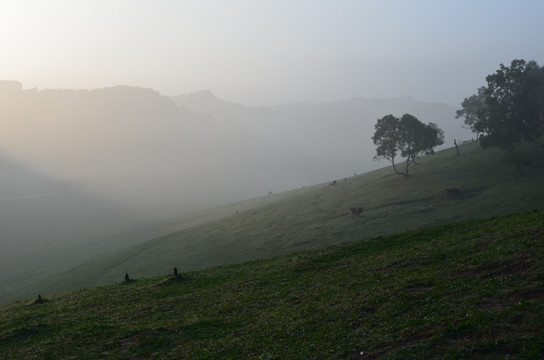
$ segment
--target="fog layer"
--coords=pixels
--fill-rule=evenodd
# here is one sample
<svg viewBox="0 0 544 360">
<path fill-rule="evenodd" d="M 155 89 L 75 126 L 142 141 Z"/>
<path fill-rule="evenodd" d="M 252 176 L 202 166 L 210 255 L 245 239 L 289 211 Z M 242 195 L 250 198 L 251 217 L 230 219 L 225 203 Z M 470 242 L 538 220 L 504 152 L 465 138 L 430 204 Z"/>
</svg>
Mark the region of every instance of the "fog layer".
<svg viewBox="0 0 544 360">
<path fill-rule="evenodd" d="M 342 102 L 322 104 L 299 103 L 270 107 L 249 107 L 220 100 L 208 91 L 170 98 L 150 89 L 122 86 L 93 90 L 24 90 L 19 82 L 0 82 L 0 120 L 3 130 L 0 135 L 2 181 L 0 185 L 1 239 L 5 257 L 27 251 L 97 241 L 138 225 L 221 204 L 345 177 L 388 164 L 373 162 L 374 148 L 371 139 L 376 119 L 390 113 L 398 116 L 408 112 L 425 122 L 435 122 L 446 131 L 446 146 L 451 146 L 453 136 L 462 139 L 471 136 L 454 118 L 455 108 L 449 105 L 422 103 L 409 98 L 378 100 L 353 99 Z"/>
</svg>

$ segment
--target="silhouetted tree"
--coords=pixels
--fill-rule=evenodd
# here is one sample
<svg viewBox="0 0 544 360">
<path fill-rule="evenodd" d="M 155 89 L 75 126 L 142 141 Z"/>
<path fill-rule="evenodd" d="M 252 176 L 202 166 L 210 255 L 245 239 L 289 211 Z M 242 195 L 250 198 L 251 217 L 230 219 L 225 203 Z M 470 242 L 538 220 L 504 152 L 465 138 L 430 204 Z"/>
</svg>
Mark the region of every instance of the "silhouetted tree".
<svg viewBox="0 0 544 360">
<path fill-rule="evenodd" d="M 460 116 L 464 116 L 466 122 L 474 132 L 481 133 L 480 140 L 480 145 L 484 148 L 495 146 L 507 151 L 522 177 L 523 173 L 520 160 L 514 153 L 514 145 L 523 140 L 533 141 L 541 137 L 544 126 L 544 70 L 534 61 L 526 62 L 522 60 L 513 60 L 509 68 L 500 63 L 500 68 L 493 74 L 486 76 L 487 87 L 479 88 L 477 97 L 473 96 L 462 103 L 463 108 L 456 113 Z M 482 102 L 478 106 L 477 101 Z"/>
<path fill-rule="evenodd" d="M 440 128 L 434 123 L 430 122 L 429 124 L 425 125 L 424 133 L 424 146 L 426 154 L 434 154 L 434 147 L 444 144 L 444 131 Z"/>
<path fill-rule="evenodd" d="M 465 98 L 461 104 L 462 108 L 456 111 L 456 118 L 464 117 L 465 118 L 464 122 L 470 130 L 476 133 L 476 137 L 479 138 L 479 131 L 474 125 L 479 122 L 479 119 L 484 117 L 485 115 L 486 102 L 485 101 L 486 93 L 485 95 L 486 87 L 482 87 L 478 89 L 478 93 L 473 95 L 468 98 Z"/>
<path fill-rule="evenodd" d="M 392 163 L 394 171 L 397 175 L 407 175 L 398 171 L 395 163 L 395 159 L 400 150 L 400 146 L 399 119 L 390 114 L 385 116 L 382 118 L 377 120 L 375 127 L 376 130 L 372 138 L 375 145 L 377 145 L 375 159 L 384 158 Z"/>
<path fill-rule="evenodd" d="M 417 156 L 422 153 L 434 153 L 433 147 L 443 144 L 444 133 L 436 124 L 432 123 L 426 125 L 419 121 L 415 116 L 408 114 L 404 114 L 400 120 L 392 115 L 388 115 L 378 120 L 375 126 L 376 130 L 372 138 L 375 145 L 377 145 L 375 159 L 384 158 L 388 160 L 392 163 L 395 173 L 407 177 L 409 176 L 409 166 L 416 163 Z M 399 171 L 395 163 L 395 159 L 397 155 L 403 156 L 406 164 L 404 172 Z"/>
<path fill-rule="evenodd" d="M 461 155 L 460 154 L 457 142 L 456 143 L 456 139 L 454 139 L 454 147 L 455 145 L 457 155 Z"/>
<path fill-rule="evenodd" d="M 425 125 L 414 116 L 409 114 L 405 114 L 400 118 L 399 127 L 401 143 L 401 156 L 405 158 L 406 162 L 406 167 L 405 172 L 408 176 L 408 167 L 412 164 L 416 164 L 416 156 L 425 151 Z"/>
</svg>

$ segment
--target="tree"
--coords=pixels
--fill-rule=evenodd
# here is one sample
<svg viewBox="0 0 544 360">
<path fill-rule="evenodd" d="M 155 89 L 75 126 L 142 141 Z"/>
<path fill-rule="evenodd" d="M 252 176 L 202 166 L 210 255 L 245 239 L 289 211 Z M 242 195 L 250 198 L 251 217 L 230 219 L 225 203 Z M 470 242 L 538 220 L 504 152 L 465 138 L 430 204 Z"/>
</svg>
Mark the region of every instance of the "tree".
<svg viewBox="0 0 544 360">
<path fill-rule="evenodd" d="M 444 131 L 437 126 L 437 124 L 431 122 L 425 126 L 424 141 L 424 148 L 425 154 L 429 154 L 434 155 L 434 147 L 444 144 Z"/>
<path fill-rule="evenodd" d="M 418 154 L 424 152 L 425 142 L 425 125 L 418 120 L 415 116 L 409 114 L 405 114 L 400 118 L 399 127 L 401 142 L 401 156 L 406 159 L 406 167 L 405 172 L 408 176 L 408 167 L 412 164 L 416 164 L 416 158 Z"/>
<path fill-rule="evenodd" d="M 400 146 L 399 119 L 390 114 L 385 116 L 382 118 L 377 120 L 375 127 L 376 130 L 372 138 L 375 145 L 377 145 L 375 159 L 384 158 L 392 163 L 394 171 L 397 175 L 404 175 L 397 170 L 395 162 L 395 158 L 398 154 Z"/>
<path fill-rule="evenodd" d="M 465 116 L 465 123 L 470 126 L 473 131 L 480 134 L 480 145 L 484 148 L 496 146 L 509 153 L 521 176 L 524 176 L 520 160 L 514 153 L 514 145 L 524 140 L 533 141 L 541 137 L 544 126 L 544 70 L 534 61 L 526 62 L 522 60 L 513 60 L 509 68 L 500 63 L 500 68 L 494 73 L 486 77 L 487 87 L 478 88 L 478 94 L 463 101 L 461 110 L 457 111 L 457 116 Z"/>
<path fill-rule="evenodd" d="M 475 128 L 475 124 L 484 116 L 485 108 L 485 94 L 486 88 L 482 87 L 478 89 L 478 93 L 473 95 L 468 98 L 465 98 L 461 105 L 462 105 L 462 109 L 456 111 L 456 118 L 464 117 L 465 118 L 464 122 L 472 131 L 476 133 L 476 137 L 479 138 L 479 131 Z"/>
<path fill-rule="evenodd" d="M 391 162 L 395 173 L 409 178 L 409 166 L 416 163 L 417 156 L 422 153 L 434 153 L 433 147 L 443 144 L 444 133 L 435 123 L 430 123 L 426 125 L 419 121 L 415 116 L 408 114 L 404 114 L 400 120 L 392 115 L 388 115 L 378 120 L 375 126 L 376 130 L 372 138 L 375 145 L 377 145 L 375 159 L 384 158 Z M 404 158 L 406 163 L 404 172 L 399 171 L 395 163 L 395 159 L 398 154 Z"/>
</svg>

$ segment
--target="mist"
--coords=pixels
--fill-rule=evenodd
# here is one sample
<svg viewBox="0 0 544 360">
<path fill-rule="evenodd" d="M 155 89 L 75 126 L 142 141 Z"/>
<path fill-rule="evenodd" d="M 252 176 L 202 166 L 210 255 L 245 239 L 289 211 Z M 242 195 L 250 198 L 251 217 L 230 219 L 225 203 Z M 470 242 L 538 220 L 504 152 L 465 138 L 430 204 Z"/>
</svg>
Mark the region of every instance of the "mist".
<svg viewBox="0 0 544 360">
<path fill-rule="evenodd" d="M 87 90 L 47 89 L 24 89 L 20 82 L 0 81 L 0 119 L 3 130 L 0 134 L 2 170 L 1 197 L 3 257 L 71 248 L 106 240 L 118 234 L 183 214 L 224 204 L 342 178 L 388 165 L 373 160 L 375 150 L 371 138 L 376 120 L 388 113 L 411 113 L 425 122 L 435 122 L 446 131 L 446 146 L 450 146 L 454 138 L 465 139 L 472 135 L 454 118 L 455 108 L 449 105 L 420 102 L 411 98 L 381 99 L 356 98 L 334 103 L 293 103 L 284 105 L 251 107 L 219 99 L 211 91 L 168 97 L 152 89 L 124 86 Z"/>
<path fill-rule="evenodd" d="M 89 91 L 85 90 L 21 90 L 13 92 L 5 100 L 9 105 L 2 109 L 2 118 L 5 131 L 1 136 L 2 150 L 20 159 L 30 166 L 55 178 L 61 179 L 101 193 L 108 193 L 108 198 L 131 204 L 144 214 L 162 216 L 167 214 L 186 211 L 195 207 L 259 195 L 269 191 L 287 189 L 294 184 L 303 185 L 315 178 L 315 165 L 305 163 L 305 155 L 269 139 L 251 134 L 228 124 L 218 123 L 210 116 L 195 113 L 176 105 L 174 101 L 150 89 L 120 86 Z M 167 209 L 162 214 L 159 208 Z M 171 209 L 165 202 L 171 202 Z"/>
<path fill-rule="evenodd" d="M 418 101 L 411 97 L 391 98 L 351 98 L 336 102 L 315 103 L 301 102 L 267 106 L 250 107 L 220 99 L 208 90 L 173 97 L 179 105 L 196 112 L 210 115 L 223 124 L 235 124 L 237 127 L 284 144 L 288 144 L 312 158 L 326 163 L 319 181 L 350 176 L 355 172 L 361 173 L 388 165 L 386 161 L 374 162 L 375 146 L 371 140 L 377 119 L 389 114 L 400 116 L 406 113 L 412 114 L 425 123 L 434 122 L 445 131 L 445 144 L 437 149 L 452 147 L 454 138 L 461 141 L 471 139 L 474 135 L 463 127 L 462 121 L 455 118 L 456 107 L 445 103 L 433 103 Z"/>
<path fill-rule="evenodd" d="M 424 123 L 435 122 L 445 133 L 444 149 L 474 137 L 454 115 L 461 102 L 485 83 L 485 76 L 518 57 L 543 63 L 544 49 L 541 44 L 543 3 L 528 0 L 496 3 L 461 1 L 448 3 L 391 1 L 299 2 L 207 1 L 203 2 L 119 0 L 105 2 L 52 0 L 47 2 L 24 0 L 0 3 L 0 128 L 0 290 L 20 287 L 14 279 L 31 270 L 47 277 L 41 266 L 50 266 L 51 273 L 58 273 L 67 261 L 76 267 L 92 252 L 97 256 L 157 236 L 155 224 L 168 224 L 161 229 L 175 230 L 174 219 L 185 216 L 194 220 L 200 216 L 198 211 L 214 208 L 214 216 L 221 213 L 216 206 L 348 177 L 390 165 L 387 161 L 374 161 L 375 149 L 371 139 L 377 119 L 387 115 L 412 114 Z"/>
<path fill-rule="evenodd" d="M 0 120 L 3 130 L 0 136 L 0 159 L 1 171 L 0 196 L 2 261 L 29 254 L 60 251 L 106 240 L 118 234 L 186 213 L 239 200 L 281 191 L 319 181 L 323 176 L 323 163 L 285 144 L 242 130 L 231 124 L 217 122 L 212 116 L 196 113 L 177 105 L 173 100 L 150 89 L 122 86 L 92 90 L 24 90 L 21 83 L 10 81 L 0 83 Z"/>
</svg>

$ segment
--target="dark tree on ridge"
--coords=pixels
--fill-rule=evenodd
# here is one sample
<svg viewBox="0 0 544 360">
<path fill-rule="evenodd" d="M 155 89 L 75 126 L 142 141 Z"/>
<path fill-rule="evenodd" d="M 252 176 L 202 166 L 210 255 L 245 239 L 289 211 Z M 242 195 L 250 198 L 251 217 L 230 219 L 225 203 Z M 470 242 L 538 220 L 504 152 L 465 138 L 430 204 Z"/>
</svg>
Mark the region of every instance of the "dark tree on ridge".
<svg viewBox="0 0 544 360">
<path fill-rule="evenodd" d="M 434 155 L 434 147 L 444 144 L 444 131 L 439 128 L 437 124 L 431 122 L 425 126 L 424 135 L 424 143 L 425 153 L 428 154 Z"/>
<path fill-rule="evenodd" d="M 372 138 L 375 145 L 377 144 L 375 160 L 381 158 L 386 159 L 392 163 L 394 171 L 397 175 L 409 176 L 409 167 L 413 164 L 417 165 L 416 159 L 419 154 L 426 153 L 433 154 L 435 146 L 443 144 L 444 133 L 436 124 L 432 123 L 426 125 L 419 121 L 415 116 L 408 114 L 404 114 L 400 120 L 392 115 L 388 115 L 378 120 L 375 126 L 376 130 Z M 395 158 L 399 155 L 405 159 L 405 167 L 404 171 L 399 171 L 395 162 Z"/>
<path fill-rule="evenodd" d="M 395 163 L 395 159 L 400 150 L 400 141 L 399 124 L 400 120 L 392 115 L 387 115 L 382 118 L 377 120 L 375 127 L 376 130 L 372 138 L 375 145 L 377 145 L 375 159 L 384 158 L 392 163 L 394 171 L 397 175 L 405 175 L 398 171 Z"/>
<path fill-rule="evenodd" d="M 464 122 L 470 130 L 471 130 L 475 133 L 477 138 L 479 137 L 480 133 L 475 126 L 479 121 L 479 119 L 485 117 L 486 101 L 485 103 L 486 93 L 485 95 L 486 87 L 482 87 L 478 89 L 478 93 L 473 95 L 468 98 L 465 98 L 461 104 L 463 108 L 456 111 L 456 117 L 457 119 L 461 117 L 465 118 Z"/>
<path fill-rule="evenodd" d="M 465 117 L 465 122 L 475 133 L 480 134 L 480 145 L 484 148 L 496 146 L 508 152 L 520 175 L 524 175 L 520 159 L 515 155 L 514 146 L 524 140 L 529 141 L 535 141 L 541 137 L 544 127 L 544 70 L 534 61 L 526 62 L 522 60 L 513 60 L 509 68 L 502 64 L 495 73 L 486 77 L 487 87 L 478 88 L 478 94 L 464 100 L 461 104 L 463 108 L 457 111 L 458 117 Z"/>
</svg>

